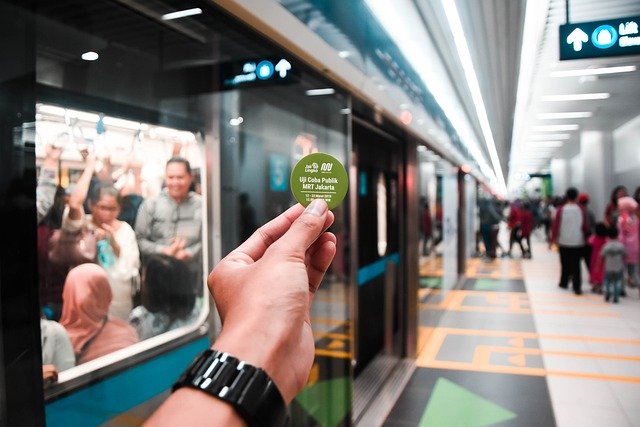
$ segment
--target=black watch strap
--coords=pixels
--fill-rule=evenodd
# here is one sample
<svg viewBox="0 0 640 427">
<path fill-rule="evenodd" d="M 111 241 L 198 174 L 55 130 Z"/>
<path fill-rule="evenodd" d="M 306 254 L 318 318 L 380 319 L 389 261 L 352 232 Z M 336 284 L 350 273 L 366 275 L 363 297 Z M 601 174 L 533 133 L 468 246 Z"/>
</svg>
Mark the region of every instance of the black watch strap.
<svg viewBox="0 0 640 427">
<path fill-rule="evenodd" d="M 196 358 L 173 386 L 172 391 L 185 386 L 198 389 L 207 393 L 232 405 L 249 426 L 282 426 L 286 425 L 288 417 L 286 405 L 282 396 L 274 383 L 264 370 L 248 364 L 226 353 L 209 349 L 203 352 Z"/>
</svg>

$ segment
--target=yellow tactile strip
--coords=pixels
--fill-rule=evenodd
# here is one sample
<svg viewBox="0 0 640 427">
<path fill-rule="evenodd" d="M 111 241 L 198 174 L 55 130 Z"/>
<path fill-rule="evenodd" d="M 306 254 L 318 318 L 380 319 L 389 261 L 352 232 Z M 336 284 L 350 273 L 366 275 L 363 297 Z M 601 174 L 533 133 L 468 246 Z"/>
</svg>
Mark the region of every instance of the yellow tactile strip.
<svg viewBox="0 0 640 427">
<path fill-rule="evenodd" d="M 636 354 L 640 354 L 640 340 L 600 337 L 541 334 L 530 332 L 522 332 L 470 329 L 448 328 L 435 327 L 437 328 L 420 327 L 419 334 L 419 341 L 426 343 L 416 362 L 421 367 L 486 372 L 539 376 L 560 376 L 635 383 L 640 383 L 640 377 L 635 376 L 611 375 L 595 372 L 575 370 L 553 370 L 528 366 L 531 357 L 551 356 L 588 359 L 603 359 L 636 364 L 640 364 L 640 356 L 627 356 L 616 354 L 550 350 L 545 350 L 538 348 L 525 347 L 525 340 L 538 340 L 543 339 L 565 341 L 577 341 L 600 343 L 608 343 L 629 346 L 637 349 Z M 460 361 L 444 360 L 438 357 L 440 350 L 447 339 L 455 336 L 478 337 L 501 337 L 506 339 L 506 345 L 497 346 L 493 345 L 476 344 L 469 362 Z M 496 354 L 507 354 L 508 365 L 495 363 L 491 357 Z"/>
</svg>

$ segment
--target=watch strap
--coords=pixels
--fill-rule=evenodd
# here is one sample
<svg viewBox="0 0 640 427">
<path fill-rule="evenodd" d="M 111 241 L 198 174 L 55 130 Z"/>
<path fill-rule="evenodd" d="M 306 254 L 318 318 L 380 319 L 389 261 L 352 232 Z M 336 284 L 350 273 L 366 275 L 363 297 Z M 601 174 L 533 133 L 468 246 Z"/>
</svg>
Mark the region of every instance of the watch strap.
<svg viewBox="0 0 640 427">
<path fill-rule="evenodd" d="M 285 402 L 275 384 L 264 370 L 246 363 L 226 353 L 211 349 L 207 349 L 197 356 L 187 369 L 173 386 L 172 391 L 185 386 L 201 390 L 232 405 L 249 426 L 284 426 L 287 422 L 288 416 Z"/>
</svg>

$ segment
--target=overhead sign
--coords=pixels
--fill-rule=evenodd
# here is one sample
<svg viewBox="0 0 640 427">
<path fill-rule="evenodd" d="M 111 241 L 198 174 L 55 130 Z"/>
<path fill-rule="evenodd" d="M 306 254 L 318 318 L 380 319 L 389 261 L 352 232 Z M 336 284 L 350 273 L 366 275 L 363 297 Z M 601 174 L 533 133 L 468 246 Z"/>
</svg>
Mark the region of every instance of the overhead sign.
<svg viewBox="0 0 640 427">
<path fill-rule="evenodd" d="M 253 60 L 226 62 L 220 65 L 222 85 L 222 89 L 234 89 L 242 87 L 255 86 L 277 83 L 288 83 L 294 81 L 297 73 L 293 68 L 292 64 L 286 58 L 261 58 Z"/>
<path fill-rule="evenodd" d="M 634 55 L 640 54 L 640 33 L 639 29 L 640 17 L 627 17 L 610 20 L 587 22 L 582 23 L 561 25 L 559 38 L 560 46 L 560 60 L 606 57 L 611 56 Z"/>
</svg>

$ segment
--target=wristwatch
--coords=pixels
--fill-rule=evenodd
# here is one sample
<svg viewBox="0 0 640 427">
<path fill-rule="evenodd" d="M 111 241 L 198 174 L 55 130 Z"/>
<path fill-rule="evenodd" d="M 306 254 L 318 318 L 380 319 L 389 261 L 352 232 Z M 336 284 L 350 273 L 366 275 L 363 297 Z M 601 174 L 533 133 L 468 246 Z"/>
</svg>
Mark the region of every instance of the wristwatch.
<svg viewBox="0 0 640 427">
<path fill-rule="evenodd" d="M 274 383 L 264 370 L 246 363 L 224 352 L 209 349 L 202 352 L 190 365 L 173 386 L 172 391 L 185 386 L 197 389 L 207 393 L 232 405 L 249 426 L 285 426 L 288 420 L 288 415 L 286 405 L 282 396 Z"/>
</svg>

